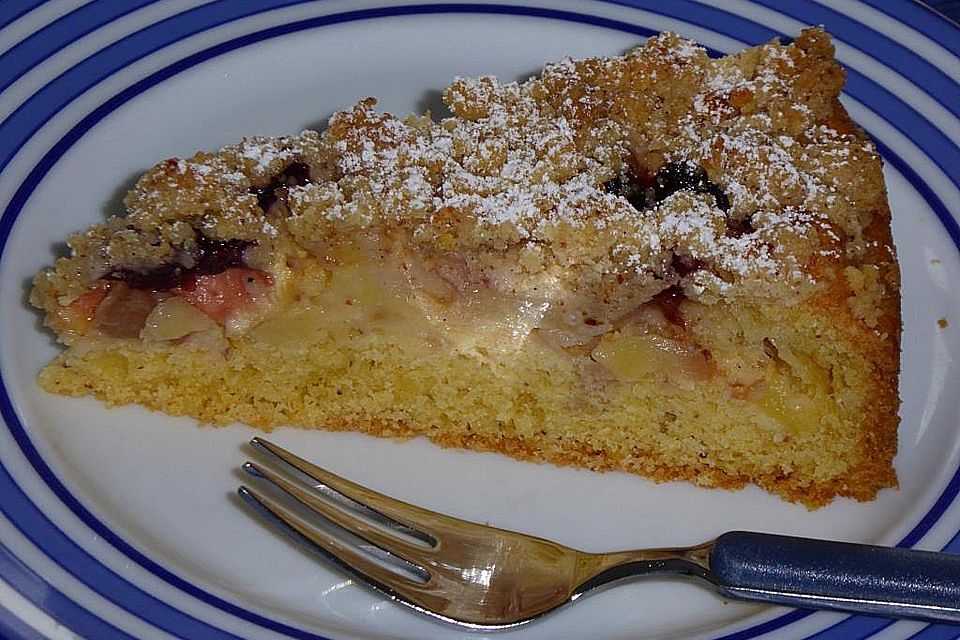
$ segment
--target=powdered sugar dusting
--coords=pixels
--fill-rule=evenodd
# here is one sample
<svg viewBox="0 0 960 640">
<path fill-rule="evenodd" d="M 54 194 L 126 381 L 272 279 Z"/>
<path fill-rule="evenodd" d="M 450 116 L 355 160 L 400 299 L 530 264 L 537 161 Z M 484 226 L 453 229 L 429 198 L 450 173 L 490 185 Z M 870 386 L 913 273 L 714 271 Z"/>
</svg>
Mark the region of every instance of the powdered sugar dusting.
<svg viewBox="0 0 960 640">
<path fill-rule="evenodd" d="M 753 49 L 742 56 L 710 60 L 702 47 L 671 34 L 663 34 L 621 59 L 564 60 L 547 66 L 542 77 L 519 83 L 504 83 L 491 76 L 457 78 L 443 96 L 454 116 L 437 122 L 427 117 L 398 118 L 375 110 L 372 98 L 334 116 L 322 137 L 308 131 L 296 138 L 248 138 L 230 149 L 231 168 L 218 156 L 177 162 L 176 171 L 203 183 L 225 177 L 244 192 L 238 202 L 251 207 L 250 188 L 268 183 L 289 164 L 328 153 L 329 175 L 318 181 L 283 187 L 290 219 L 263 221 L 263 234 L 275 238 L 285 226 L 325 234 L 307 221 L 315 217 L 327 226 L 405 228 L 417 242 L 440 243 L 466 256 L 536 247 L 536 259 L 523 269 L 543 269 L 551 262 L 564 265 L 569 286 L 612 278 L 646 285 L 652 292 L 678 282 L 691 294 L 730 293 L 739 283 L 810 279 L 802 267 L 812 253 L 836 258 L 844 242 L 855 242 L 863 223 L 851 189 L 840 181 L 863 159 L 876 156 L 871 144 L 850 131 L 843 134 L 826 121 L 834 106 L 799 86 L 804 52 L 774 43 Z M 724 205 L 709 193 L 683 190 L 657 203 L 636 204 L 604 187 L 613 180 L 647 179 L 666 163 L 703 167 L 722 192 Z"/>
<path fill-rule="evenodd" d="M 427 216 L 418 225 L 436 225 L 453 211 L 470 217 L 478 226 L 506 229 L 519 242 L 548 242 L 558 225 L 579 228 L 590 226 L 610 235 L 610 255 L 626 269 L 641 273 L 662 273 L 673 255 L 680 255 L 718 277 L 713 287 L 724 289 L 737 279 L 789 277 L 798 273 L 794 264 L 786 265 L 770 247 L 771 234 L 788 231 L 794 237 L 808 237 L 806 229 L 814 225 L 834 233 L 826 222 L 837 199 L 836 188 L 821 177 L 830 168 L 808 152 L 809 140 L 781 126 L 783 111 L 771 115 L 755 107 L 748 117 L 742 113 L 751 104 L 791 94 L 790 75 L 796 64 L 787 47 L 774 44 L 761 48 L 758 62 L 752 66 L 724 60 L 707 61 L 703 47 L 674 36 L 660 36 L 654 40 L 673 74 L 705 62 L 706 68 L 684 114 L 680 115 L 662 161 L 688 162 L 707 167 L 730 199 L 731 211 L 721 211 L 710 198 L 686 196 L 664 203 L 642 216 L 623 198 L 606 193 L 603 186 L 633 154 L 628 126 L 617 118 L 602 116 L 589 126 L 615 132 L 611 139 L 585 148 L 583 124 L 570 117 L 603 104 L 590 90 L 572 93 L 556 108 L 543 99 L 544 82 L 502 83 L 490 76 L 457 79 L 445 96 L 455 117 L 414 130 L 398 119 L 364 114 L 364 119 L 381 118 L 365 138 L 337 140 L 338 166 L 346 177 L 363 175 L 374 198 L 386 201 L 405 200 Z M 571 87 L 590 83 L 582 74 L 593 62 L 568 59 L 549 66 L 544 74 Z M 792 117 L 803 131 L 814 112 L 794 99 Z M 350 202 L 336 203 L 326 212 L 332 218 L 356 215 Z M 820 139 L 836 140 L 840 134 L 822 124 L 812 128 Z M 832 149 L 834 164 L 842 161 L 846 147 L 841 143 Z M 623 60 L 600 61 L 612 75 Z M 653 64 L 643 72 L 653 79 L 665 71 Z M 730 234 L 731 223 L 749 229 L 749 233 Z M 344 120 L 358 118 L 355 111 L 335 117 Z"/>
<path fill-rule="evenodd" d="M 239 144 L 239 153 L 242 159 L 250 166 L 250 170 L 256 175 L 265 175 L 277 166 L 290 161 L 295 157 L 293 151 L 280 147 L 275 140 L 264 138 L 246 138 Z"/>
</svg>

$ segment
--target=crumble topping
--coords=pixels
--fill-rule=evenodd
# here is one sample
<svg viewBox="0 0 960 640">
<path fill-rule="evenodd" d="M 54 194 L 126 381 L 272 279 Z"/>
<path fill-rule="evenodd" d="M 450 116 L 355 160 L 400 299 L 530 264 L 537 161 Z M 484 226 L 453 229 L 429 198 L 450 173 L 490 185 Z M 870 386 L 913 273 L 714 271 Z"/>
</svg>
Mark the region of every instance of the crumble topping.
<svg viewBox="0 0 960 640">
<path fill-rule="evenodd" d="M 390 237 L 416 257 L 441 253 L 463 263 L 464 277 L 511 293 L 550 290 L 573 307 L 592 308 L 590 319 L 607 323 L 666 289 L 679 285 L 685 296 L 707 303 L 736 296 L 766 297 L 783 303 L 815 293 L 825 280 L 849 281 L 856 314 L 870 324 L 866 310 L 884 284 L 877 274 L 854 274 L 856 262 L 868 251 L 861 234 L 885 208 L 882 190 L 863 186 L 883 181 L 874 146 L 849 119 L 836 97 L 844 80 L 825 32 L 810 28 L 788 46 L 774 42 L 719 59 L 708 58 L 705 49 L 674 34 L 661 34 L 622 57 L 563 61 L 546 67 L 541 77 L 506 84 L 490 76 L 455 79 L 443 96 L 453 115 L 435 122 L 429 114 L 402 119 L 375 110 L 372 97 L 332 117 L 328 130 L 278 138 L 253 137 L 218 152 L 162 162 L 147 173 L 127 197 L 128 217 L 112 219 L 69 241 L 73 253 L 38 280 L 38 288 L 50 287 L 62 304 L 82 294 L 91 283 L 110 274 L 192 268 L 201 252 L 197 237 L 251 244 L 244 256 L 260 269 L 257 256 L 274 251 L 328 256 L 337 238 Z M 670 170 L 689 181 L 670 191 L 661 187 Z"/>
</svg>

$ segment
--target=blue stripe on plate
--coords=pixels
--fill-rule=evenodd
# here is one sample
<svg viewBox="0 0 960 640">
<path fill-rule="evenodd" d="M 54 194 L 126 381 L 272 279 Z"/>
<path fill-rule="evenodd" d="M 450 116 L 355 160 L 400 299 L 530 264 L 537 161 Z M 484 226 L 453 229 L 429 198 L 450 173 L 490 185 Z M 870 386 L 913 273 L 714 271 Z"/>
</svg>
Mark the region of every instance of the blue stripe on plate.
<svg viewBox="0 0 960 640">
<path fill-rule="evenodd" d="M 946 109 L 956 114 L 960 113 L 960 86 L 953 77 L 906 47 L 869 27 L 834 10 L 808 0 L 796 0 L 786 3 L 775 0 L 752 0 L 794 18 L 814 24 L 822 24 L 836 39 L 855 47 L 867 55 L 899 73 L 934 99 Z M 954 75 L 957 70 L 952 68 Z"/>
<path fill-rule="evenodd" d="M 7 0 L 4 2 L 0 2 L 0 29 L 1 29 L 44 3 L 47 0 L 21 0 L 17 1 L 11 0 Z"/>
<path fill-rule="evenodd" d="M 133 640 L 131 636 L 113 626 L 74 602 L 40 578 L 8 549 L 0 543 L 0 576 L 12 587 L 32 603 L 62 624 L 81 636 L 95 640 Z M 34 637 L 29 635 L 13 636 L 3 635 L 4 638 L 30 640 Z"/>
<path fill-rule="evenodd" d="M 730 35 L 723 27 L 736 25 L 737 34 L 736 39 L 751 44 L 763 43 L 777 37 L 779 33 L 763 25 L 756 23 L 736 14 L 693 0 L 672 0 L 668 3 L 661 0 L 601 0 L 599 1 L 647 11 L 652 13 L 669 17 L 725 35 Z"/>
<path fill-rule="evenodd" d="M 933 193 L 927 184 L 923 182 L 912 168 L 888 148 L 877 143 L 886 160 L 892 164 L 905 177 L 937 214 L 957 248 L 960 249 L 960 225 L 942 202 Z M 960 469 L 958 469 L 941 495 L 918 523 L 897 545 L 908 548 L 914 546 L 933 526 L 951 505 L 960 491 Z M 960 552 L 960 533 L 943 549 L 949 551 Z"/>
<path fill-rule="evenodd" d="M 960 25 L 947 19 L 919 0 L 912 0 L 897 2 L 889 0 L 858 0 L 863 4 L 868 5 L 889 16 L 912 27 L 960 58 Z"/>
<path fill-rule="evenodd" d="M 803 640 L 851 640 L 857 638 L 866 639 L 893 624 L 894 620 L 883 619 L 864 616 L 855 616 L 847 619 Z"/>
<path fill-rule="evenodd" d="M 7 640 L 49 640 L 45 636 L 25 624 L 15 615 L 0 605 L 0 638 Z"/>
<path fill-rule="evenodd" d="M 814 612 L 798 609 L 782 615 L 765 622 L 741 631 L 725 635 L 715 640 L 750 640 L 757 637 L 777 630 L 810 616 Z"/>
<path fill-rule="evenodd" d="M 81 61 L 33 94 L 0 124 L 0 172 L 26 140 L 64 106 L 91 87 L 118 70 L 172 43 L 210 28 L 272 8 L 300 3 L 304 0 L 255 0 L 239 3 L 228 0 L 219 0 L 175 15 L 146 27 L 123 38 Z"/>
<path fill-rule="evenodd" d="M 80 547 L 43 514 L 22 491 L 4 467 L 0 464 L 0 486 L 4 497 L 0 509 L 10 522 L 34 544 L 76 578 L 99 594 L 131 613 L 138 616 L 159 628 L 174 634 L 184 634 L 189 638 L 219 640 L 240 640 L 237 636 L 224 632 L 170 606 L 154 596 L 128 583 Z M 4 388 L 0 388 L 4 413 L 9 402 Z"/>
<path fill-rule="evenodd" d="M 852 69 L 848 69 L 845 92 L 867 106 L 889 124 L 895 128 L 924 152 L 934 164 L 938 166 L 953 184 L 960 188 L 960 171 L 956 171 L 960 164 L 960 148 L 939 129 L 923 117 L 914 109 L 876 82 Z M 908 128 L 904 123 L 910 123 Z"/>
<path fill-rule="evenodd" d="M 104 113 L 99 113 L 99 117 L 92 121 L 87 124 L 89 125 L 74 138 L 70 140 L 65 139 L 60 142 L 66 144 L 60 145 L 59 142 L 57 146 L 62 146 L 57 157 L 61 154 L 79 138 L 88 129 L 97 121 L 104 116 L 107 112 L 111 111 L 127 100 L 135 94 L 147 88 L 146 86 L 142 86 L 135 93 L 131 93 L 123 97 L 123 94 L 116 96 L 114 100 L 110 102 L 115 102 L 113 105 L 109 102 L 102 106 L 105 107 L 109 107 L 102 112 Z M 42 163 L 35 168 L 34 172 L 31 172 L 31 177 L 35 177 L 36 181 L 33 185 L 28 191 L 32 191 L 32 188 L 36 186 L 36 182 L 39 182 L 39 180 L 46 171 L 55 163 L 57 158 L 54 158 L 48 162 L 50 163 Z M 180 68 L 171 71 L 170 73 L 163 77 L 158 77 L 154 79 L 154 84 L 169 76 L 174 74 L 185 68 L 210 57 L 213 57 L 213 55 L 218 55 L 224 51 L 229 49 L 223 49 L 222 51 L 218 51 L 202 58 L 198 58 L 192 61 L 185 65 L 181 65 Z M 251 40 L 248 42 L 236 43 L 231 46 L 230 49 L 242 46 L 251 42 L 260 40 L 265 39 L 269 37 L 273 37 L 277 35 L 281 35 L 281 33 L 276 33 L 268 34 L 264 32 L 259 34 L 252 34 L 257 36 L 256 40 Z M 2 240 L 5 242 L 7 236 L 9 231 L 9 224 L 0 224 L 0 226 L 5 228 L 0 229 L 0 233 L 2 233 Z M 784 620 L 789 618 L 791 622 L 802 617 L 802 614 L 795 613 L 784 616 L 777 620 Z M 12 223 L 12 216 L 4 216 L 3 223 Z M 429 12 L 438 12 L 442 10 L 442 9 L 435 7 L 428 7 Z M 769 623 L 766 625 L 760 625 L 765 628 L 762 630 L 766 631 L 773 628 Z M 482 7 L 477 8 L 471 10 L 478 11 L 486 11 L 490 8 Z M 48 160 L 53 152 L 57 150 L 57 147 L 53 148 L 46 158 L 44 160 Z M 736 637 L 742 638 L 749 637 L 744 635 L 742 634 L 736 634 Z M 506 8 L 504 7 L 496 7 L 502 12 L 507 13 L 501 10 Z M 760 631 L 760 627 L 758 627 L 753 630 L 758 632 Z M 23 201 L 28 194 L 24 192 L 23 197 Z M 513 10 L 509 13 L 519 13 L 519 11 L 513 11 Z M 284 32 L 289 32 L 295 29 L 290 29 Z M 301 28 L 307 28 L 309 27 L 303 26 L 298 27 Z M 4 404 L 7 405 L 6 398 L 3 399 L 5 400 Z M 283 25 L 286 27 L 290 27 L 292 25 Z M 635 29 L 637 28 L 631 26 L 631 30 Z M 117 101 L 116 99 L 118 98 L 123 98 Z M 221 48 L 219 47 L 215 47 L 214 49 Z M 459 9 L 461 10 L 464 8 L 460 7 Z M 584 21 L 582 20 L 574 20 L 577 21 Z M 22 201 L 19 205 L 22 206 Z M 102 110 L 100 109 L 98 109 L 98 112 Z M 40 166 L 45 164 L 47 166 Z M 231 44 L 229 43 L 222 43 L 225 44 Z M 73 130 L 76 131 L 77 127 Z M 591 18 L 588 15 L 587 18 Z M 21 187 L 21 191 L 24 189 Z M 10 213 L 9 209 L 7 213 Z M 398 14 L 392 14 L 395 15 L 400 15 Z M 562 18 L 565 19 L 570 19 L 568 18 Z M 240 40 L 245 40 L 243 39 L 237 39 Z M 7 409 L 6 405 L 4 408 Z M 515 9 L 514 7 L 510 9 Z M 426 10 L 422 12 L 427 12 Z M 207 53 L 206 51 L 202 53 Z M 96 114 L 91 114 L 92 116 Z M 30 178 L 28 176 L 28 181 Z M 755 635 L 754 633 L 750 635 Z M 20 194 L 20 191 L 17 192 Z M 36 170 L 40 170 L 39 172 Z M 210 52 L 210 50 L 207 51 Z M 186 61 L 180 61 L 185 62 Z"/>
<path fill-rule="evenodd" d="M 940 13 L 946 18 L 955 22 L 960 19 L 960 0 L 925 0 L 925 3 L 932 9 Z"/>
<path fill-rule="evenodd" d="M 83 5 L 37 31 L 0 54 L 0 93 L 36 65 L 78 39 L 107 24 L 147 5 L 152 4 L 158 0 L 128 0 L 124 2 L 112 2 L 108 0 L 102 0 Z M 13 0 L 7 0 L 11 5 Z"/>
<path fill-rule="evenodd" d="M 122 39 L 82 61 L 44 86 L 21 105 L 0 124 L 0 172 L 27 140 L 56 113 L 82 93 L 117 71 L 158 50 L 205 30 L 239 19 L 281 7 L 303 3 L 308 0 L 253 0 L 239 4 L 232 0 L 220 0 L 160 21 Z M 481 12 L 551 18 L 601 26 L 646 36 L 652 35 L 653 31 L 622 22 L 578 13 L 546 9 L 475 4 L 436 4 L 389 7 L 336 14 L 334 18 L 320 17 L 296 23 L 299 29 L 378 17 L 435 13 L 472 13 Z M 280 31 L 263 37 L 273 37 L 290 31 Z"/>
<path fill-rule="evenodd" d="M 910 636 L 908 640 L 955 640 L 960 637 L 960 629 L 952 625 L 939 624 L 935 625 L 931 625 Z"/>
<path fill-rule="evenodd" d="M 946 546 L 943 550 L 955 553 L 960 553 L 960 531 L 953 537 L 953 538 Z"/>
</svg>

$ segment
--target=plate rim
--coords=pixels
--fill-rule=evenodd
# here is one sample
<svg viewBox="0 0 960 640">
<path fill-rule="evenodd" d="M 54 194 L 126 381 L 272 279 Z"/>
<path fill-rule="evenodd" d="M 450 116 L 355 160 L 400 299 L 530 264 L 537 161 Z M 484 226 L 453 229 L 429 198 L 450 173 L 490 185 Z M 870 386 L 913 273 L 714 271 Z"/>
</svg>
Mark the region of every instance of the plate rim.
<svg viewBox="0 0 960 640">
<path fill-rule="evenodd" d="M 55 144 L 49 150 L 42 161 L 36 165 L 17 190 L 10 204 L 4 212 L 3 220 L 0 224 L 0 254 L 8 238 L 17 214 L 47 171 L 54 165 L 59 157 L 87 131 L 109 113 L 139 93 L 161 83 L 168 78 L 190 67 L 203 62 L 231 50 L 297 31 L 317 27 L 340 23 L 345 21 L 326 21 L 331 17 L 344 14 L 333 14 L 333 16 L 326 16 L 288 23 L 279 26 L 261 30 L 224 42 L 219 43 L 199 53 L 180 59 L 163 69 L 140 80 L 111 98 L 86 116 Z M 504 13 L 512 15 L 521 15 L 559 19 L 570 19 L 570 15 L 579 18 L 590 15 L 571 12 L 536 9 L 527 6 L 507 4 L 502 5 L 477 3 L 471 4 L 426 3 L 422 5 L 399 5 L 387 7 L 385 9 L 397 9 L 397 13 L 380 13 L 383 9 L 368 10 L 378 14 L 355 19 L 360 20 L 375 18 L 392 17 L 414 13 L 428 14 L 462 12 L 481 13 Z M 25 442 L 21 442 L 20 438 L 14 433 L 15 438 L 34 468 L 49 486 L 49 481 L 35 463 L 39 463 L 60 486 L 65 494 L 74 500 L 77 507 L 84 511 L 96 522 L 95 517 L 72 496 L 53 471 L 46 464 L 30 440 L 25 428 L 20 422 L 12 405 L 6 389 L 2 384 L 2 373 L 0 373 L 0 404 L 2 404 L 2 413 L 9 430 L 11 426 L 11 420 L 20 427 Z M 921 193 L 935 211 L 947 230 L 956 246 L 960 249 L 960 229 L 957 225 L 957 221 L 942 202 L 907 164 L 895 154 L 885 157 L 888 161 L 892 157 L 896 157 L 901 162 L 901 167 L 897 167 L 919 192 L 922 185 L 929 193 L 925 194 Z M 725 640 L 739 640 L 760 635 L 780 626 L 765 629 L 757 634 L 743 635 L 745 633 L 765 626 L 770 623 L 790 616 L 797 612 L 791 612 L 768 622 L 734 634 L 722 636 Z M 273 624 L 288 626 L 263 618 L 272 624 L 269 628 L 283 633 L 298 632 L 292 637 L 299 637 L 319 639 L 323 637 L 293 627 L 278 629 L 271 628 Z M 598 25 L 613 28 L 620 27 L 610 27 L 611 22 L 628 27 L 627 31 L 639 35 L 649 35 L 652 31 L 638 26 L 602 18 L 604 24 Z M 960 468 L 948 485 L 953 492 L 945 506 L 951 505 L 960 489 Z M 266 3 L 268 7 L 253 13 L 265 13 L 273 10 L 281 6 L 290 6 L 305 3 L 298 0 L 292 2 L 282 2 Z M 639 1 L 631 2 L 620 0 L 597 0 L 626 7 L 635 8 L 646 3 Z M 292 25 L 315 22 L 316 20 L 322 23 L 301 26 L 297 29 L 283 29 Z M 928 517 L 928 513 L 902 543 L 906 542 Z M 94 83 L 80 91 L 78 95 L 99 83 L 102 79 L 97 79 Z M 25 190 L 24 187 L 32 178 L 35 180 L 31 188 Z M 947 494 L 946 489 L 937 500 L 938 505 Z M 64 497 L 55 487 L 51 487 L 60 499 Z M 206 57 L 196 57 L 213 50 L 218 50 Z M 77 513 L 74 507 L 70 505 L 68 499 L 63 502 L 73 511 Z M 424 10 L 417 12 L 408 11 L 413 6 Z M 237 42 L 236 46 L 221 49 L 224 45 Z M 175 45 L 176 41 L 163 43 L 163 47 Z M 117 535 L 112 535 L 123 544 L 129 545 Z M 130 557 L 119 547 L 111 541 L 118 551 Z M 746 20 L 738 15 L 730 14 L 739 21 Z M 76 132 L 77 136 L 65 144 L 65 141 Z M 210 598 L 221 600 L 220 598 L 211 594 L 204 594 Z M 9 479 L 15 487 L 17 482 L 10 475 Z M 155 78 L 154 82 L 147 84 L 142 84 L 151 78 Z M 28 449 L 32 449 L 36 460 L 32 459 Z M 0 470 L 6 476 L 7 470 L 0 465 Z M 105 531 L 110 531 L 103 523 L 99 523 Z M 802 611 L 802 615 L 796 618 L 805 617 L 810 614 Z M 60 153 L 55 158 L 53 152 L 59 149 Z M 206 604 L 210 604 L 205 597 L 200 599 Z M 91 526 L 89 522 L 81 516 L 87 526 Z M 158 564 L 144 556 L 151 564 Z M 27 139 L 30 139 L 36 130 L 30 133 Z M 763 5 L 765 0 L 755 0 Z M 930 521 L 928 528 L 933 525 L 935 521 Z M 916 180 L 908 178 L 911 173 Z M 238 606 L 231 603 L 225 603 L 233 607 Z M 9 517 L 6 507 L 3 512 Z M 584 22 L 574 18 L 573 22 Z M 18 208 L 14 210 L 14 204 L 19 204 Z M 143 566 L 136 558 L 131 558 Z M 515 11 L 506 11 L 507 7 Z M 80 125 L 87 125 L 82 130 Z M 17 149 L 10 157 L 16 155 Z M 918 533 L 916 539 L 923 535 Z M 950 177 L 950 173 L 945 170 L 946 174 Z M 568 14 L 562 18 L 560 14 Z M 712 26 L 703 25 L 708 29 Z M 544 15 L 550 12 L 554 15 Z M 939 203 L 939 208 L 933 204 Z M 443 11 L 447 7 L 450 11 Z M 42 167 L 43 171 L 36 171 Z M 139 588 L 132 584 L 132 588 Z M 726 33 L 721 30 L 717 33 Z M 361 13 L 359 12 L 345 12 L 349 13 Z M 684 17 L 679 19 L 687 21 Z M 933 200 L 926 196 L 929 194 Z M 122 581 L 123 577 L 117 576 Z M 788 624 L 797 620 L 793 619 Z M 26 443 L 27 449 L 23 448 Z M 958 541 L 955 537 L 953 542 Z M 164 75 L 160 74 L 170 71 Z M 310 635 L 299 635 L 303 633 Z M 122 95 L 123 99 L 118 100 Z M 499 9 L 493 11 L 489 9 Z M 892 149 L 887 150 L 892 153 Z M 197 596 L 187 591 L 191 595 Z M 253 613 L 258 617 L 263 617 Z M 768 28 L 758 25 L 762 28 Z"/>
</svg>

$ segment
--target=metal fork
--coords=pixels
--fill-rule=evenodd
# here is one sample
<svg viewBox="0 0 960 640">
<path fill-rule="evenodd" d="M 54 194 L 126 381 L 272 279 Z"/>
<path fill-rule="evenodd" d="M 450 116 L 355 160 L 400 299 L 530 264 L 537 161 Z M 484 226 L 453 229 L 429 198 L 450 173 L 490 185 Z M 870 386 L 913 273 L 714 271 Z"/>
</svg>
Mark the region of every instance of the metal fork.
<svg viewBox="0 0 960 640">
<path fill-rule="evenodd" d="M 946 622 L 960 623 L 960 554 L 937 553 L 746 532 L 729 532 L 698 546 L 588 554 L 547 540 L 450 517 L 393 499 L 333 474 L 260 437 L 250 443 L 286 470 L 281 474 L 249 461 L 242 469 L 293 497 L 241 486 L 238 494 L 272 521 L 390 598 L 443 620 L 475 628 L 503 628 L 525 623 L 614 580 L 651 575 L 690 576 L 710 585 L 723 596 L 734 599 Z"/>
</svg>

